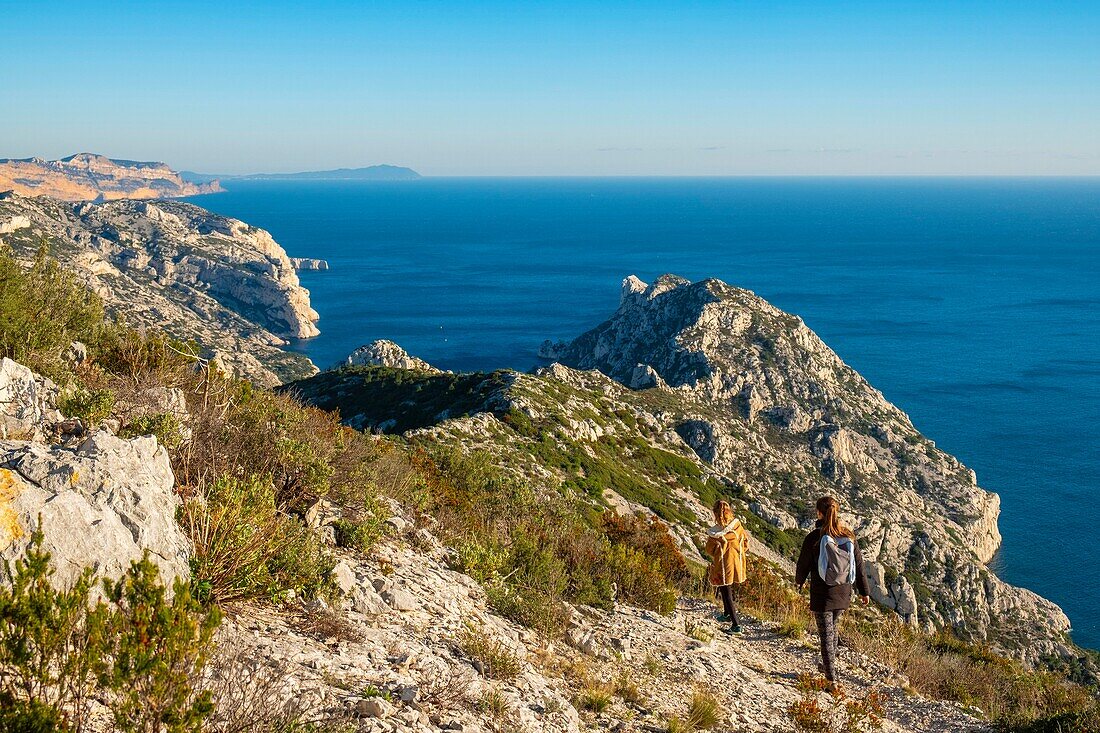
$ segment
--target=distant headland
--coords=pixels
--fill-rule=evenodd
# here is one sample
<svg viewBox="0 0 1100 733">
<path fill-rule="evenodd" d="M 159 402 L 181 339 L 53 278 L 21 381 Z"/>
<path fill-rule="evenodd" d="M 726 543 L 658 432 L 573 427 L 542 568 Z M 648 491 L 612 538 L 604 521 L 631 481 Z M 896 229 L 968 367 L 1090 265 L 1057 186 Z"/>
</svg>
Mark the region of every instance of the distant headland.
<svg viewBox="0 0 1100 733">
<path fill-rule="evenodd" d="M 181 177 L 186 181 L 197 184 L 204 184 L 217 180 L 339 180 L 376 181 L 417 180 L 423 177 L 416 171 L 407 167 L 388 165 L 374 165 L 365 167 L 286 173 L 261 173 L 241 175 L 218 175 L 198 173 L 187 171 L 181 172 Z"/>
<path fill-rule="evenodd" d="M 112 159 L 95 153 L 79 153 L 59 160 L 47 160 L 36 157 L 21 159 L 0 159 L 0 192 L 9 190 L 24 196 L 47 196 L 66 201 L 173 198 L 220 192 L 224 190 L 214 176 L 200 182 L 186 181 L 164 163 Z"/>
</svg>

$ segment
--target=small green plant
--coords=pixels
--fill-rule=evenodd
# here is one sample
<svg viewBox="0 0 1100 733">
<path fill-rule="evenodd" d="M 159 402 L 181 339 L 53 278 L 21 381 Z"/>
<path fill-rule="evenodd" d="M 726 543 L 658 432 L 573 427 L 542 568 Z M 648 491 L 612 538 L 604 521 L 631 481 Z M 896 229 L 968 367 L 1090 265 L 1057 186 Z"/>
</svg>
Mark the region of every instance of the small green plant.
<svg viewBox="0 0 1100 733">
<path fill-rule="evenodd" d="M 800 641 L 806 636 L 807 631 L 804 619 L 792 615 L 782 620 L 775 632 L 780 636 Z"/>
<path fill-rule="evenodd" d="M 334 530 L 336 543 L 338 547 L 355 550 L 362 553 L 368 553 L 381 536 L 381 531 L 377 521 L 372 516 L 371 518 L 355 521 L 347 519 L 338 519 L 332 525 Z"/>
<path fill-rule="evenodd" d="M 110 389 L 100 389 L 90 390 L 82 387 L 78 387 L 61 397 L 58 403 L 59 410 L 66 416 L 79 418 L 88 425 L 93 426 L 98 424 L 110 416 L 115 404 L 115 395 Z"/>
<path fill-rule="evenodd" d="M 213 635 L 221 619 L 217 607 L 204 608 L 193 598 L 188 583 L 177 580 L 170 600 L 155 565 L 146 557 L 134 563 L 126 575 L 114 583 L 104 582 L 105 593 L 111 605 L 110 612 L 102 615 L 108 641 L 106 652 L 110 661 L 99 673 L 100 683 L 113 691 L 110 704 L 116 728 L 125 733 L 182 733 L 199 731 L 204 720 L 213 710 L 212 693 L 198 690 L 202 670 L 211 652 Z"/>
<path fill-rule="evenodd" d="M 496 680 L 513 680 L 521 671 L 521 663 L 517 655 L 505 646 L 502 642 L 469 625 L 459 636 L 459 644 L 467 656 L 477 663 L 486 678 Z"/>
<path fill-rule="evenodd" d="M 640 704 L 643 700 L 643 696 L 637 684 L 628 669 L 621 669 L 614 680 L 614 693 L 618 696 L 625 702 L 633 704 Z"/>
<path fill-rule="evenodd" d="M 119 431 L 119 436 L 125 438 L 148 435 L 154 435 L 160 444 L 170 451 L 177 449 L 184 441 L 184 429 L 178 417 L 170 413 L 158 413 L 138 417 Z"/>
<path fill-rule="evenodd" d="M 369 685 L 362 690 L 362 696 L 366 698 L 380 698 L 388 701 L 392 700 L 392 694 L 390 691 L 381 689 L 373 685 Z"/>
<path fill-rule="evenodd" d="M 691 638 L 704 643 L 710 643 L 713 638 L 713 633 L 704 625 L 696 623 L 689 618 L 685 618 L 685 629 L 684 633 Z"/>
<path fill-rule="evenodd" d="M 591 683 L 584 688 L 578 696 L 577 705 L 579 709 L 585 710 L 597 713 L 602 713 L 609 707 L 612 701 L 612 693 L 609 688 L 601 684 L 595 683 Z"/>
<path fill-rule="evenodd" d="M 688 709 L 687 721 L 695 730 L 708 730 L 717 726 L 721 720 L 720 704 L 710 691 L 703 689 L 697 689 L 693 693 Z"/>
<path fill-rule="evenodd" d="M 488 714 L 494 720 L 499 721 L 509 716 L 512 711 L 512 707 L 506 696 L 498 689 L 494 687 L 485 692 L 480 699 L 478 706 L 481 712 Z"/>
</svg>

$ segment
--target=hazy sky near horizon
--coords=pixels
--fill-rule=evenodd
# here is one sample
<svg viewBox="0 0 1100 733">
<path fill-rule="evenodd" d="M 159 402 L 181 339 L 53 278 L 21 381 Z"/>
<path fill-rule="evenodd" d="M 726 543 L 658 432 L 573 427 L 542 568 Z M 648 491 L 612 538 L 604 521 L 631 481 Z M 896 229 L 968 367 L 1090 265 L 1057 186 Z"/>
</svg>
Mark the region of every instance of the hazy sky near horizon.
<svg viewBox="0 0 1100 733">
<path fill-rule="evenodd" d="M 309 170 L 381 163 L 408 165 L 428 175 L 740 175 L 829 174 L 1100 175 L 1100 2 L 611 2 L 243 2 L 0 2 L 0 157 L 58 157 L 84 150 L 122 158 L 165 161 L 175 168 L 221 173 Z"/>
</svg>

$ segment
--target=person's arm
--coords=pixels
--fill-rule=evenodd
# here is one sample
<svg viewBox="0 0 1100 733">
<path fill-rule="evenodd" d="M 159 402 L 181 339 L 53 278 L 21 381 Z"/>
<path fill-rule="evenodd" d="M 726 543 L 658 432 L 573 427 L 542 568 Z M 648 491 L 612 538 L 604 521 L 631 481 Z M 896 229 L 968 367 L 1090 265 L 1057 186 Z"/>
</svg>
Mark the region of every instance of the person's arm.
<svg viewBox="0 0 1100 733">
<path fill-rule="evenodd" d="M 813 565 L 812 548 L 814 532 L 810 532 L 804 540 L 796 565 L 795 584 L 800 590 L 810 573 Z"/>
<path fill-rule="evenodd" d="M 709 536 L 706 542 L 705 548 L 706 554 L 712 558 L 716 558 L 720 552 L 720 542 L 718 538 L 711 536 Z"/>
<path fill-rule="evenodd" d="M 862 598 L 865 605 L 868 601 L 869 595 L 869 589 L 864 569 L 864 565 L 862 553 L 858 542 L 853 538 L 854 551 L 856 563 L 856 579 L 855 583 L 857 591 Z"/>
</svg>

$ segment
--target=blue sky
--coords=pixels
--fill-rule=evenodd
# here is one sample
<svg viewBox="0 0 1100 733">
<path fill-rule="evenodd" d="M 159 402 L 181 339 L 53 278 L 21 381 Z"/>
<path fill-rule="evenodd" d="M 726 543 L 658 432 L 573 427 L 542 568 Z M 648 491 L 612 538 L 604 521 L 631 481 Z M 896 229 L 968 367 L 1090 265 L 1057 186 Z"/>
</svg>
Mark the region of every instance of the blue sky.
<svg viewBox="0 0 1100 733">
<path fill-rule="evenodd" d="M 0 0 L 0 157 L 57 156 L 87 150 L 120 157 L 163 160 L 177 168 L 227 173 L 315 169 L 383 163 L 408 165 L 430 175 L 467 175 L 1100 174 L 1100 3 L 934 2 L 905 3 L 773 2 L 367 2 L 67 3 Z"/>
</svg>

